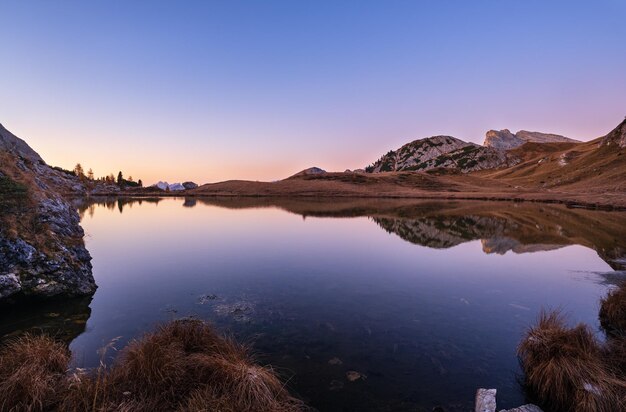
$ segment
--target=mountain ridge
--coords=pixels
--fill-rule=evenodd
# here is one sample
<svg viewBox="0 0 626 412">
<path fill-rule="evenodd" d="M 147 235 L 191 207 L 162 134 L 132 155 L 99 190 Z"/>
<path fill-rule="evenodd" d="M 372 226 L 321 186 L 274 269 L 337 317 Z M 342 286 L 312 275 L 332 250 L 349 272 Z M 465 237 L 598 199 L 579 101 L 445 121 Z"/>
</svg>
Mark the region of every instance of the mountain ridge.
<svg viewBox="0 0 626 412">
<path fill-rule="evenodd" d="M 481 170 L 515 166 L 522 160 L 509 151 L 530 142 L 537 143 L 582 143 L 576 140 L 554 134 L 521 130 L 514 134 L 507 129 L 501 131 L 491 130 L 487 131 L 483 145 L 464 141 L 453 136 L 441 135 L 418 139 L 403 145 L 399 148 L 388 152 L 364 170 L 369 173 L 375 173 L 397 171 L 426 171 L 438 168 L 457 169 L 464 173 Z"/>
</svg>

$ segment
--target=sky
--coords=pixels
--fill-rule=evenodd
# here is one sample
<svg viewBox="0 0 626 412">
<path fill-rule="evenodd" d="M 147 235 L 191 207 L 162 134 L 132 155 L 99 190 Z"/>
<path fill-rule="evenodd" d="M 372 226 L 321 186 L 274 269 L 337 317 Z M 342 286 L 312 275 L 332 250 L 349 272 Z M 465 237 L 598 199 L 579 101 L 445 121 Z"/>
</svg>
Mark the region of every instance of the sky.
<svg viewBox="0 0 626 412">
<path fill-rule="evenodd" d="M 161 180 L 205 183 L 230 179 L 277 180 L 314 165 L 333 172 L 367 166 L 389 150 L 415 139 L 444 134 L 481 144 L 488 129 L 544 131 L 587 140 L 606 134 L 626 116 L 626 0 L 566 1 L 507 0 L 324 1 L 44 1 L 0 0 L 0 124 L 28 142 L 49 164 L 71 169 L 78 162 L 99 176 L 120 171 L 148 184 Z"/>
</svg>

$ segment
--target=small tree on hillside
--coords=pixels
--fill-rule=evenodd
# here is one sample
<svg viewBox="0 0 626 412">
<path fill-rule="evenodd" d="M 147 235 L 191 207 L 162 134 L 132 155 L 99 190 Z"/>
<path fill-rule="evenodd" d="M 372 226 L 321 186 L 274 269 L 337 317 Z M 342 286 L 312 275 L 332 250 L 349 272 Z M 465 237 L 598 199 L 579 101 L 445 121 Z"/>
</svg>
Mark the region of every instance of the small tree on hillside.
<svg viewBox="0 0 626 412">
<path fill-rule="evenodd" d="M 143 187 L 143 184 L 141 179 L 138 180 L 138 185 L 139 187 Z"/>
<path fill-rule="evenodd" d="M 82 165 L 79 163 L 77 163 L 74 169 L 74 174 L 80 178 L 83 178 L 84 176 L 84 171 Z"/>
<path fill-rule="evenodd" d="M 92 169 L 90 168 L 88 171 L 87 176 L 89 180 L 94 180 L 94 174 Z"/>
<path fill-rule="evenodd" d="M 117 183 L 118 185 L 122 185 L 124 181 L 122 172 L 120 170 L 117 177 Z"/>
</svg>

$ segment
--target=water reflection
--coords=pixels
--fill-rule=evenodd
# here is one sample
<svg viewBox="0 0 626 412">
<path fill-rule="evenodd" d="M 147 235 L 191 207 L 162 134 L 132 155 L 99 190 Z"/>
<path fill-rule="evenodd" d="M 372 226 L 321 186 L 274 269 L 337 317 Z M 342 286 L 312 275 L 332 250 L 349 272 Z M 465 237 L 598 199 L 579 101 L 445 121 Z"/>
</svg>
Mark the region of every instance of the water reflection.
<svg viewBox="0 0 626 412">
<path fill-rule="evenodd" d="M 44 333 L 55 337 L 69 344 L 73 340 L 86 330 L 86 325 L 91 313 L 90 305 L 92 297 L 81 297 L 68 299 L 56 299 L 45 301 L 38 300 L 36 301 L 22 300 L 19 304 L 0 306 L 0 341 L 29 332 L 37 334 Z"/>
<path fill-rule="evenodd" d="M 568 209 L 557 205 L 491 202 L 446 202 L 380 199 L 180 198 L 158 199 L 103 199 L 79 204 L 99 288 L 92 302 L 88 329 L 72 342 L 71 348 L 87 367 L 99 364 L 97 349 L 120 335 L 122 344 L 169 318 L 194 315 L 211 321 L 222 331 L 252 345 L 262 359 L 286 374 L 290 387 L 314 407 L 326 411 L 431 410 L 439 404 L 448 411 L 469 410 L 476 387 L 497 387 L 501 407 L 515 407 L 525 400 L 517 381 L 518 362 L 514 351 L 522 335 L 543 307 L 564 307 L 574 321 L 597 325 L 597 300 L 607 289 L 596 274 L 618 266 L 624 250 L 625 213 Z"/>
<path fill-rule="evenodd" d="M 330 199 L 251 197 L 245 198 L 185 197 L 181 206 L 191 208 L 201 204 L 231 209 L 276 208 L 305 217 L 351 217 L 368 216 L 387 233 L 392 233 L 411 243 L 432 248 L 448 248 L 475 240 L 481 240 L 483 251 L 488 254 L 525 253 L 554 250 L 565 246 L 577 244 L 594 249 L 603 260 L 616 270 L 626 269 L 626 214 L 622 212 L 611 212 L 569 208 L 563 205 L 528 203 L 469 201 L 431 201 L 404 199 Z M 158 204 L 163 198 L 93 198 L 75 200 L 82 218 L 86 211 L 92 218 L 96 204 L 111 209 L 118 208 L 120 212 L 136 203 L 140 205 L 144 202 Z"/>
</svg>

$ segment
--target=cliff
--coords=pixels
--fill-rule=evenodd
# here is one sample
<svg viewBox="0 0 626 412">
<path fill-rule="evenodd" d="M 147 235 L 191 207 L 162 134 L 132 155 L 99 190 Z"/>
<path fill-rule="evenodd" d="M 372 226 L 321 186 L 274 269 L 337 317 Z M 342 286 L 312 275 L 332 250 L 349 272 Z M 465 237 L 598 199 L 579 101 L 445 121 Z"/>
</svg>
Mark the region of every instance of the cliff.
<svg viewBox="0 0 626 412">
<path fill-rule="evenodd" d="M 91 257 L 84 244 L 83 233 L 77 211 L 61 194 L 69 192 L 78 193 L 84 190 L 78 178 L 56 170 L 47 165 L 39 155 L 23 141 L 0 125 L 0 303 L 22 296 L 34 296 L 43 297 L 88 295 L 94 292 L 96 287 L 92 274 Z"/>
<path fill-rule="evenodd" d="M 532 132 L 521 130 L 514 134 L 507 129 L 498 131 L 494 130 L 487 131 L 483 146 L 501 150 L 511 150 L 529 142 L 536 143 L 580 143 L 579 141 L 560 135 L 537 132 Z"/>
</svg>

